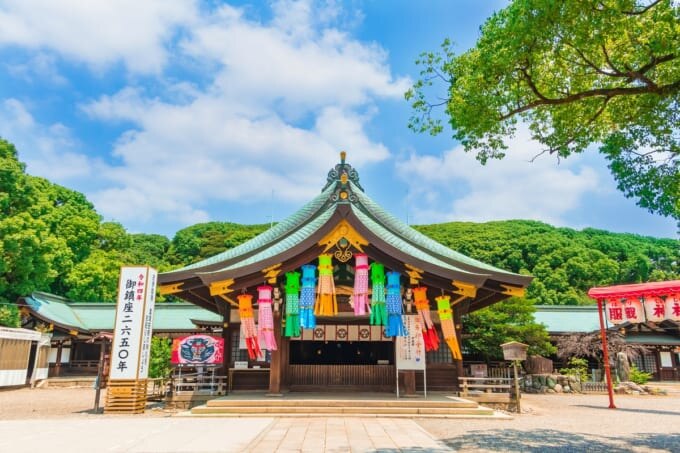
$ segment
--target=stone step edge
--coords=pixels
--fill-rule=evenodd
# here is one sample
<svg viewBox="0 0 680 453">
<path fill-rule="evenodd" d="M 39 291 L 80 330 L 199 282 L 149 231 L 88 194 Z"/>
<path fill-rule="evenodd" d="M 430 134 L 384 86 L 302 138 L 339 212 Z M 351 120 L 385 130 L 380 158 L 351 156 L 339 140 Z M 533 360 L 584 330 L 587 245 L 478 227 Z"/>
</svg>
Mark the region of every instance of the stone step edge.
<svg viewBox="0 0 680 453">
<path fill-rule="evenodd" d="M 512 416 L 496 412 L 490 415 L 441 414 L 355 414 L 349 413 L 345 414 L 329 413 L 305 414 L 307 413 L 284 413 L 262 414 L 195 414 L 188 411 L 174 415 L 175 417 L 202 418 L 302 418 L 310 418 L 314 417 L 325 418 L 336 418 L 339 416 L 345 418 L 409 418 L 413 419 L 422 418 L 449 419 L 483 419 L 512 420 Z"/>
<path fill-rule="evenodd" d="M 474 401 L 429 401 L 415 400 L 393 401 L 369 400 L 364 401 L 360 400 L 307 400 L 303 399 L 297 400 L 272 399 L 262 400 L 229 400 L 214 399 L 206 401 L 206 405 L 210 407 L 255 407 L 272 406 L 285 407 L 308 406 L 324 407 L 328 406 L 339 407 L 430 407 L 457 408 L 474 408 L 478 406 L 478 403 Z"/>
</svg>

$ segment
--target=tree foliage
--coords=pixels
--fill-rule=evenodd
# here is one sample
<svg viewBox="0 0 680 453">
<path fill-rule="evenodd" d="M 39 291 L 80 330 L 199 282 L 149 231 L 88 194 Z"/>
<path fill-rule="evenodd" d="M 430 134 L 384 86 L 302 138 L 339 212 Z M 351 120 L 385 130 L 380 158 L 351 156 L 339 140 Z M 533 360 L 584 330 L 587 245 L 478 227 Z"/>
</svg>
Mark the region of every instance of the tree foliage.
<svg viewBox="0 0 680 453">
<path fill-rule="evenodd" d="M 463 341 L 466 348 L 472 353 L 480 356 L 486 360 L 499 360 L 503 359 L 501 344 L 512 341 L 518 341 L 529 345 L 529 355 L 536 354 L 546 356 L 557 352 L 550 342 L 549 336 L 544 326 L 535 322 L 533 314 L 536 310 L 531 302 L 525 299 L 511 298 L 507 300 L 465 316 L 463 321 L 464 331 Z"/>
<path fill-rule="evenodd" d="M 270 225 L 242 225 L 229 222 L 207 222 L 190 226 L 178 231 L 172 240 L 167 253 L 167 258 L 170 263 L 175 264 L 187 265 L 215 255 L 244 242 L 265 231 Z"/>
<path fill-rule="evenodd" d="M 149 378 L 168 378 L 172 369 L 171 366 L 172 341 L 167 338 L 153 336 L 150 348 L 149 371 Z"/>
<path fill-rule="evenodd" d="M 680 50 L 680 5 L 670 0 L 588 0 L 578 1 L 513 0 L 507 7 L 493 14 L 481 28 L 481 35 L 475 46 L 456 56 L 449 41 L 445 41 L 440 52 L 425 52 L 416 63 L 422 66 L 421 77 L 406 94 L 414 113 L 408 126 L 416 131 L 437 134 L 443 131 L 441 119 L 431 115 L 434 107 L 443 105 L 455 139 L 459 140 L 467 151 L 475 151 L 482 164 L 490 158 L 503 158 L 507 149 L 506 142 L 520 123 L 527 124 L 533 138 L 544 145 L 544 151 L 562 158 L 583 151 L 592 144 L 601 144 L 600 152 L 609 160 L 609 167 L 625 196 L 637 198 L 638 204 L 654 212 L 680 219 Z M 446 85 L 447 95 L 436 102 L 430 100 L 439 83 Z"/>
<path fill-rule="evenodd" d="M 460 222 L 419 226 L 414 227 L 445 245 L 466 255 L 509 271 L 536 276 L 527 290 L 526 298 L 534 304 L 561 305 L 580 305 L 594 303 L 587 296 L 587 290 L 594 286 L 668 280 L 680 278 L 680 249 L 676 240 L 655 238 L 590 229 L 579 231 L 567 228 L 558 228 L 536 221 L 513 220 L 482 223 Z"/>
</svg>

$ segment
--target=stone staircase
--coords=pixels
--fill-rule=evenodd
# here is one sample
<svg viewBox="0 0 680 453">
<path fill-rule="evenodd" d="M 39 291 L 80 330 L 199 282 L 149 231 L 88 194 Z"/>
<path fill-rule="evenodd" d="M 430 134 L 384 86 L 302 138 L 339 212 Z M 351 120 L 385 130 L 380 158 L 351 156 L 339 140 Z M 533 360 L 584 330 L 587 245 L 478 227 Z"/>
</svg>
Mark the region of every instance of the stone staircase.
<svg viewBox="0 0 680 453">
<path fill-rule="evenodd" d="M 373 399 L 313 398 L 301 396 L 242 398 L 231 396 L 210 400 L 204 405 L 194 407 L 185 416 L 234 417 L 392 417 L 457 418 L 511 418 L 479 405 L 475 402 L 453 397 L 442 397 L 434 399 L 387 398 Z"/>
</svg>

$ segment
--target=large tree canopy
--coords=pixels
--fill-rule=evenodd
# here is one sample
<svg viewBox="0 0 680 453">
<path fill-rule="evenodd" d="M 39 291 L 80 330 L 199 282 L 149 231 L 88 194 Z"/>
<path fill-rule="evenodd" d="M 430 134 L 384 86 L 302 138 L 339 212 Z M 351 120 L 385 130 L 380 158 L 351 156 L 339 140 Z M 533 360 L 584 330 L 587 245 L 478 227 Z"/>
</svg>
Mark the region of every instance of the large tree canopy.
<svg viewBox="0 0 680 453">
<path fill-rule="evenodd" d="M 421 77 L 405 95 L 415 111 L 408 126 L 417 131 L 438 134 L 444 129 L 441 120 L 431 114 L 435 106 L 443 105 L 455 139 L 459 140 L 467 151 L 475 151 L 482 164 L 490 158 L 503 158 L 507 149 L 506 140 L 514 134 L 519 123 L 527 124 L 533 138 L 543 144 L 545 152 L 562 157 L 585 150 L 590 145 L 599 144 L 620 189 L 650 211 L 680 219 L 680 3 L 669 0 L 589 0 L 577 1 L 513 0 L 510 5 L 494 14 L 481 28 L 481 35 L 475 47 L 459 55 L 455 54 L 449 41 L 444 42 L 442 52 L 425 52 L 417 62 L 422 66 Z M 432 96 L 438 81 L 447 84 L 448 93 L 443 99 Z"/>
</svg>

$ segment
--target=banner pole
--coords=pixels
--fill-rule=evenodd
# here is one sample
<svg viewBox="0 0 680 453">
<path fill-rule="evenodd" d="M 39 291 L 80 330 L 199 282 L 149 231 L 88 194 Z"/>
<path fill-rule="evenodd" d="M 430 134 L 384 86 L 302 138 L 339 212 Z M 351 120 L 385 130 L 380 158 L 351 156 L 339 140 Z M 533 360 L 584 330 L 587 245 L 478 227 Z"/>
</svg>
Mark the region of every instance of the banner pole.
<svg viewBox="0 0 680 453">
<path fill-rule="evenodd" d="M 617 409 L 614 403 L 613 394 L 613 388 L 610 369 L 608 349 L 606 332 L 604 324 L 603 312 L 602 299 L 597 299 L 598 309 L 599 318 L 603 351 L 603 356 L 605 372 L 607 383 L 608 392 L 609 400 L 609 409 Z"/>
</svg>

